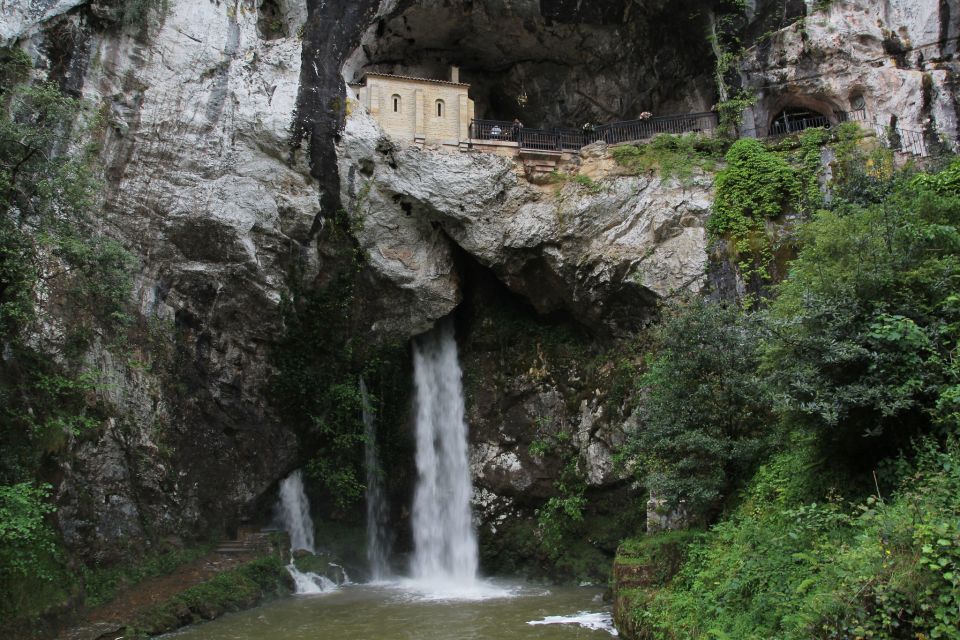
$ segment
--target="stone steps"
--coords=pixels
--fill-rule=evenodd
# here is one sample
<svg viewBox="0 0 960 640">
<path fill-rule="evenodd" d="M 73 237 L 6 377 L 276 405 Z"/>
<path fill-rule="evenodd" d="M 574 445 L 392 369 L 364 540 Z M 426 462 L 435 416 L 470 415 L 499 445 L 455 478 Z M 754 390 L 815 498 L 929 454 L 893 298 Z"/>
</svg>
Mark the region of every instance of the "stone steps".
<svg viewBox="0 0 960 640">
<path fill-rule="evenodd" d="M 272 547 L 272 540 L 273 532 L 266 531 L 254 530 L 247 528 L 241 528 L 238 534 L 238 538 L 234 540 L 223 541 L 217 548 L 215 552 L 225 554 L 253 554 L 266 553 L 270 551 Z"/>
</svg>

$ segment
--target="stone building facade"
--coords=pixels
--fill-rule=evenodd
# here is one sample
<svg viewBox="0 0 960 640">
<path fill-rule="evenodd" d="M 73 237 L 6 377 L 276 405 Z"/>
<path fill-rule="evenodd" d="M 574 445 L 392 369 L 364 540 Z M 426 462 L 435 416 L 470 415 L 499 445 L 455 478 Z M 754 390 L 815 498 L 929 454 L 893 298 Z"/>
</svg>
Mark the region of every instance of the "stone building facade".
<svg viewBox="0 0 960 640">
<path fill-rule="evenodd" d="M 471 122 L 474 117 L 474 103 L 469 97 L 469 84 L 459 83 L 459 70 L 453 66 L 450 80 L 438 80 L 378 73 L 367 73 L 359 83 L 351 84 L 351 91 L 360 104 L 379 122 L 389 136 L 422 145 L 459 148 L 469 143 Z"/>
</svg>

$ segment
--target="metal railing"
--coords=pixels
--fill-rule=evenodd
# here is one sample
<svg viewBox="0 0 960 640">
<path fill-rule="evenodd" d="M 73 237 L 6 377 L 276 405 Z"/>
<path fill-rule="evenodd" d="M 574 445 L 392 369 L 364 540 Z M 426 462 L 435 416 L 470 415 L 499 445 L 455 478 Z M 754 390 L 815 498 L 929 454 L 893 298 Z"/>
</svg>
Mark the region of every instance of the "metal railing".
<svg viewBox="0 0 960 640">
<path fill-rule="evenodd" d="M 511 121 L 491 120 L 472 120 L 470 127 L 471 140 L 509 142 L 516 143 L 520 149 L 549 152 L 575 152 L 590 144 L 600 141 L 610 144 L 619 144 L 650 139 L 660 134 L 713 133 L 718 125 L 717 113 L 712 112 L 689 114 L 618 122 L 586 129 L 536 129 L 525 127 L 515 128 Z M 785 136 L 815 127 L 830 128 L 834 123 L 857 122 L 873 130 L 881 141 L 893 150 L 924 157 L 929 155 L 924 133 L 899 127 L 892 128 L 870 120 L 865 109 L 849 111 L 835 111 L 832 118 L 821 114 L 778 120 L 770 127 L 769 137 L 773 138 Z"/>
<path fill-rule="evenodd" d="M 926 137 L 923 132 L 885 125 L 875 122 L 864 122 L 864 124 L 872 129 L 883 144 L 893 151 L 911 154 L 918 157 L 926 157 L 930 155 L 926 141 Z"/>
<path fill-rule="evenodd" d="M 863 109 L 851 111 L 833 111 L 833 118 L 820 114 L 812 114 L 801 116 L 787 116 L 778 119 L 769 127 L 768 138 L 776 138 L 798 133 L 811 128 L 831 128 L 834 123 L 855 122 L 867 122 L 866 111 Z"/>
<path fill-rule="evenodd" d="M 861 108 L 861 109 L 849 111 L 835 111 L 834 114 L 839 123 L 850 122 L 867 122 L 867 114 L 865 108 Z"/>
<path fill-rule="evenodd" d="M 521 149 L 544 151 L 577 151 L 590 144 L 601 141 L 611 144 L 617 144 L 648 139 L 660 134 L 713 133 L 717 127 L 717 115 L 711 111 L 684 115 L 661 117 L 621 122 L 581 129 L 536 129 L 525 127 L 515 129 L 510 121 L 488 120 L 473 120 L 470 129 L 471 140 L 516 142 Z"/>
<path fill-rule="evenodd" d="M 897 126 L 893 127 L 870 120 L 865 109 L 848 112 L 837 112 L 839 122 L 857 122 L 872 129 L 882 143 L 892 150 L 910 154 L 920 157 L 926 157 L 931 154 L 927 144 L 927 135 L 923 132 L 904 128 Z"/>
<path fill-rule="evenodd" d="M 476 140 L 484 140 L 516 142 L 516 138 L 513 132 L 513 123 L 509 121 L 489 120 L 478 120 L 476 119 L 471 122 L 470 131 L 470 138 Z"/>
<path fill-rule="evenodd" d="M 713 112 L 703 112 L 684 115 L 661 117 L 614 123 L 597 127 L 594 133 L 594 141 L 601 140 L 609 144 L 615 144 L 648 139 L 661 134 L 668 134 L 703 133 L 712 134 L 718 126 L 717 114 Z"/>
<path fill-rule="evenodd" d="M 831 127 L 832 123 L 829 117 L 821 115 L 810 115 L 812 116 L 794 117 L 788 117 L 776 120 L 771 126 L 769 132 L 768 137 L 779 137 L 801 132 L 807 129 L 820 127 L 827 128 Z"/>
</svg>

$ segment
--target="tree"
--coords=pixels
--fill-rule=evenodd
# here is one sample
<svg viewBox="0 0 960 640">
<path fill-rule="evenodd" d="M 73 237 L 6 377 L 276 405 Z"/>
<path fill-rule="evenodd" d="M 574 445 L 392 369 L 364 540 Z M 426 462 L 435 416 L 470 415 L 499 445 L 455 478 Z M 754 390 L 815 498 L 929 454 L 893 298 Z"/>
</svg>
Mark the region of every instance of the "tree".
<svg viewBox="0 0 960 640">
<path fill-rule="evenodd" d="M 780 287 L 769 317 L 771 336 L 764 353 L 765 371 L 777 390 L 779 408 L 810 429 L 829 434 L 869 463 L 869 446 L 879 447 L 878 455 L 893 453 L 919 432 L 928 430 L 939 412 L 945 417 L 956 411 L 957 369 L 956 352 L 960 326 L 960 196 L 928 186 L 950 181 L 933 179 L 898 183 L 890 197 L 877 204 L 844 203 L 819 214 L 802 232 L 803 248 L 791 266 L 790 277 Z M 861 436 L 872 438 L 872 444 L 864 442 Z"/>
<path fill-rule="evenodd" d="M 655 336 L 655 354 L 641 382 L 645 392 L 641 407 L 642 428 L 631 444 L 631 452 L 641 460 L 638 471 L 652 492 L 674 505 L 683 499 L 688 510 L 698 516 L 705 516 L 714 509 L 746 475 L 768 436 L 765 426 L 769 419 L 766 388 L 756 374 L 758 359 L 757 333 L 752 318 L 741 313 L 739 309 L 696 300 L 670 307 Z"/>
</svg>

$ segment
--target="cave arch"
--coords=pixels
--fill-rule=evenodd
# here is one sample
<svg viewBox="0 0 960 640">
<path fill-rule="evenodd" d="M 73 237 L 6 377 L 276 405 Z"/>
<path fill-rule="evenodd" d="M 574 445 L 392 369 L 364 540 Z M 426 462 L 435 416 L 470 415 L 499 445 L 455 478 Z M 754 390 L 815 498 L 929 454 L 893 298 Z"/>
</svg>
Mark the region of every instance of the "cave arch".
<svg viewBox="0 0 960 640">
<path fill-rule="evenodd" d="M 774 137 L 800 132 L 809 128 L 822 127 L 828 128 L 836 123 L 830 116 L 817 110 L 805 107 L 786 107 L 776 114 L 771 120 L 769 128 L 769 136 Z"/>
<path fill-rule="evenodd" d="M 847 115 L 839 105 L 843 101 L 830 96 L 804 93 L 797 88 L 767 101 L 767 112 L 769 119 L 767 123 L 767 135 L 772 136 L 787 135 L 815 127 L 831 127 L 845 120 Z"/>
</svg>

